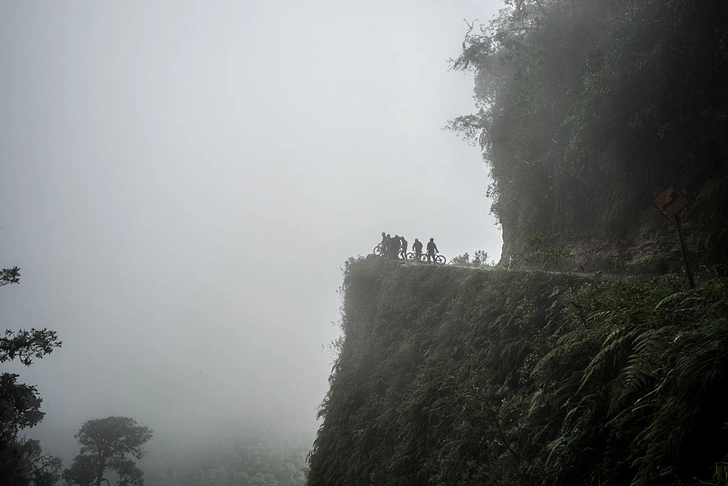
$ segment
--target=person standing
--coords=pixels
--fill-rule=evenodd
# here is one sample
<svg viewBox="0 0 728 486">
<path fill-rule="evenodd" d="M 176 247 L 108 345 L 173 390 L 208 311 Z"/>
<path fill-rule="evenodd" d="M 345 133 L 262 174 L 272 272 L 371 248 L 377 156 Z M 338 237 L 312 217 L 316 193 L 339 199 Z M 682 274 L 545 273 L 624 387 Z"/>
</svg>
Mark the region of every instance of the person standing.
<svg viewBox="0 0 728 486">
<path fill-rule="evenodd" d="M 400 253 L 402 260 L 406 260 L 407 251 L 408 245 L 408 243 L 404 236 L 400 236 Z"/>
<path fill-rule="evenodd" d="M 393 243 L 390 234 L 387 234 L 385 238 L 385 243 L 383 255 L 386 257 L 384 258 L 389 258 L 392 250 Z"/>
<path fill-rule="evenodd" d="M 401 249 L 401 238 L 396 234 L 394 238 L 391 241 L 391 252 L 390 256 L 393 260 L 397 260 L 399 256 Z"/>
<path fill-rule="evenodd" d="M 430 263 L 435 263 L 435 253 L 439 253 L 439 250 L 438 250 L 433 238 L 430 238 L 430 240 L 427 245 L 427 262 Z"/>
<path fill-rule="evenodd" d="M 422 254 L 423 245 L 416 237 L 412 247 L 415 253 L 415 262 L 419 264 Z"/>
</svg>

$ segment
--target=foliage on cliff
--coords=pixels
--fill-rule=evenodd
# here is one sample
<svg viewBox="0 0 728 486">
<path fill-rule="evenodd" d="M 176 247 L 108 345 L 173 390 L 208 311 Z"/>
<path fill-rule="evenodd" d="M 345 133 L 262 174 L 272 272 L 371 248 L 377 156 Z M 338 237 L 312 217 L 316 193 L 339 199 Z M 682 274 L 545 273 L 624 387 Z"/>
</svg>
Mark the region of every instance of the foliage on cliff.
<svg viewBox="0 0 728 486">
<path fill-rule="evenodd" d="M 723 261 L 728 243 L 728 13 L 728 3 L 723 0 L 552 0 L 515 0 L 488 26 L 473 25 L 465 37 L 462 54 L 453 62 L 454 69 L 474 71 L 477 113 L 452 120 L 449 126 L 479 144 L 490 167 L 492 210 L 504 227 L 504 258 L 514 256 L 517 263 L 528 252 L 527 239 L 535 233 L 553 233 L 565 244 L 594 235 L 619 241 L 623 249 L 645 224 L 645 218 L 659 226 L 661 218 L 649 201 L 671 182 L 682 188 L 692 201 L 688 221 L 697 251 L 705 262 Z"/>
<path fill-rule="evenodd" d="M 323 421 L 309 459 L 309 485 L 343 484 L 528 485 L 688 484 L 694 478 L 726 485 L 728 398 L 728 281 L 716 278 L 693 290 L 683 290 L 682 279 L 672 276 L 623 283 L 568 275 L 450 267 L 404 266 L 373 259 L 349 260 L 344 280 L 343 337 L 330 380 L 330 390 L 319 412 Z"/>
</svg>

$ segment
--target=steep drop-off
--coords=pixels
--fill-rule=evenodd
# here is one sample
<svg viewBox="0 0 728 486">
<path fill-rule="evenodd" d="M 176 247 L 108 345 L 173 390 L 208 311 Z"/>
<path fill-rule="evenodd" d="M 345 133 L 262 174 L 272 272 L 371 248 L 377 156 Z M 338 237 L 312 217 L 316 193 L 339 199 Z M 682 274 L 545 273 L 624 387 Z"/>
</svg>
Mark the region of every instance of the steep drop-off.
<svg viewBox="0 0 728 486">
<path fill-rule="evenodd" d="M 323 421 L 309 459 L 309 485 L 410 485 L 501 484 L 505 485 L 644 484 L 691 484 L 693 477 L 725 485 L 727 456 L 728 281 L 704 275 L 699 288 L 685 291 L 682 277 L 668 276 L 641 281 L 613 281 L 591 276 L 417 265 L 401 265 L 372 257 L 348 261 L 343 288 L 342 340 L 321 413 Z"/>
</svg>

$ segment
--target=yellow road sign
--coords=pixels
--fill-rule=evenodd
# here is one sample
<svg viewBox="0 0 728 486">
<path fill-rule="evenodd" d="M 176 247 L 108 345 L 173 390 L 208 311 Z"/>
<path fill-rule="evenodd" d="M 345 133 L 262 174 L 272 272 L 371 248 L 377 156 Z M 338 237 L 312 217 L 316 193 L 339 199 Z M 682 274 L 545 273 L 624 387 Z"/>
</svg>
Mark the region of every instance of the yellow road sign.
<svg viewBox="0 0 728 486">
<path fill-rule="evenodd" d="M 675 186 L 670 185 L 653 199 L 653 203 L 662 214 L 668 218 L 673 217 L 689 203 L 689 201 L 684 194 L 678 190 Z"/>
</svg>

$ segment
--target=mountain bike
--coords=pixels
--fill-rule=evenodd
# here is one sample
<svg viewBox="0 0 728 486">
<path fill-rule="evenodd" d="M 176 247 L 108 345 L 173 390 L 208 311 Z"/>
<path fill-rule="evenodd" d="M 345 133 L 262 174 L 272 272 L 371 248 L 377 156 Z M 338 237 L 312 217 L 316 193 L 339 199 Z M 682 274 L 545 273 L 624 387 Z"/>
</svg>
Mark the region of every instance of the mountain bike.
<svg viewBox="0 0 728 486">
<path fill-rule="evenodd" d="M 380 243 L 373 249 L 372 253 L 377 256 L 383 256 L 383 252 L 381 243 Z M 397 259 L 400 260 L 406 259 L 409 260 L 409 258 L 403 257 L 401 250 L 399 250 L 397 254 Z M 412 259 L 415 258 L 413 254 Z"/>
<path fill-rule="evenodd" d="M 436 254 L 434 258 L 434 263 L 437 265 L 445 265 L 447 260 L 446 257 L 440 254 Z M 407 255 L 406 260 L 409 262 L 415 262 L 415 253 L 410 251 Z M 423 253 L 420 256 L 420 263 L 427 263 L 427 255 Z"/>
</svg>

